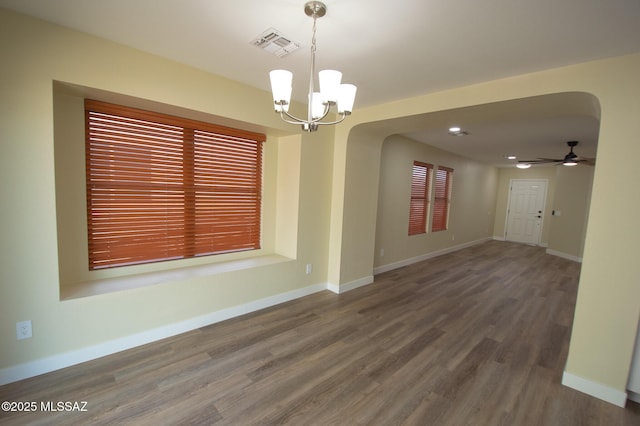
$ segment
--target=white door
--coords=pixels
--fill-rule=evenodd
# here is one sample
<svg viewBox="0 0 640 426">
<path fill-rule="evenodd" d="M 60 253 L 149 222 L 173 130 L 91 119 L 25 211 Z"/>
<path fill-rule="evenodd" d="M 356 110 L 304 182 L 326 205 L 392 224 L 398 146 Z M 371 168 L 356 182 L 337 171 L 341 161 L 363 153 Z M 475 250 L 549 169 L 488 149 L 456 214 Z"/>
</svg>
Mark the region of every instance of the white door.
<svg viewBox="0 0 640 426">
<path fill-rule="evenodd" d="M 510 241 L 538 245 L 540 241 L 540 234 L 542 226 L 542 221 L 547 191 L 547 180 L 511 180 L 511 185 L 507 218 L 507 226 L 505 240 Z"/>
</svg>

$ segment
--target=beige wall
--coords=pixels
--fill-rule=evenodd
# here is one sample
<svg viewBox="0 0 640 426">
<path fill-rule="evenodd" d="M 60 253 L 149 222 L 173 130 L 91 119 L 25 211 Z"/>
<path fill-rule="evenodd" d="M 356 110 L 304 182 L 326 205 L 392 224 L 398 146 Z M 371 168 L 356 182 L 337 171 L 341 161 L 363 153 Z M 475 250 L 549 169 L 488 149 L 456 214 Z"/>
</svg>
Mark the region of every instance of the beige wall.
<svg viewBox="0 0 640 426">
<path fill-rule="evenodd" d="M 543 214 L 540 244 L 546 247 L 550 253 L 578 261 L 582 257 L 594 167 L 583 165 L 572 167 L 544 166 L 527 169 L 507 168 L 494 169 L 465 159 L 398 135 L 392 135 L 385 140 L 381 150 L 379 191 L 377 203 L 376 236 L 374 255 L 374 267 L 383 270 L 404 265 L 421 259 L 428 255 L 491 237 L 498 240 L 505 239 L 508 204 L 511 181 L 517 179 L 540 179 L 547 182 L 547 197 Z M 411 168 L 414 160 L 455 168 L 453 197 L 449 227 L 448 231 L 408 237 L 407 233 L 410 190 Z M 552 215 L 552 210 L 560 210 L 560 215 Z"/>
<path fill-rule="evenodd" d="M 332 198 L 329 279 L 342 285 L 372 275 L 374 243 L 369 236 L 376 232 L 377 186 L 355 190 L 359 181 L 353 176 L 367 176 L 370 182 L 378 182 L 377 163 L 362 158 L 376 158 L 371 146 L 381 147 L 384 139 L 417 120 L 426 119 L 429 113 L 456 108 L 562 92 L 590 92 L 600 103 L 601 117 L 598 147 L 598 163 L 595 170 L 578 296 L 569 354 L 565 372 L 613 393 L 623 394 L 628 376 L 640 307 L 640 266 L 635 255 L 635 246 L 640 234 L 635 217 L 640 205 L 640 191 L 636 184 L 640 171 L 633 163 L 640 153 L 640 144 L 634 143 L 640 130 L 640 86 L 637 79 L 640 74 L 640 55 L 631 55 L 564 67 L 455 89 L 353 111 L 352 119 L 336 129 Z M 365 150 L 368 156 L 359 156 Z"/>
<path fill-rule="evenodd" d="M 297 223 L 299 215 L 300 135 L 278 138 L 270 136 L 264 145 L 263 166 L 262 239 L 260 250 L 226 254 L 210 257 L 201 257 L 192 259 L 91 271 L 87 269 L 88 259 L 85 184 L 84 146 L 85 142 L 84 105 L 85 98 L 111 101 L 159 112 L 189 117 L 191 112 L 173 107 L 168 112 L 165 105 L 138 99 L 129 99 L 110 92 L 102 92 L 95 89 L 54 82 L 53 89 L 55 184 L 59 274 L 62 300 L 78 292 L 83 293 L 78 287 L 85 287 L 91 283 L 110 278 L 152 273 L 162 270 L 171 270 L 251 258 L 260 255 L 277 254 L 292 258 L 297 258 Z"/>
<path fill-rule="evenodd" d="M 496 198 L 497 169 L 442 151 L 425 144 L 397 135 L 392 135 L 385 140 L 381 151 L 380 180 L 377 204 L 377 217 L 374 267 L 382 267 L 402 263 L 407 260 L 488 238 L 492 236 Z M 437 166 L 454 168 L 452 192 L 448 230 L 439 232 L 408 236 L 409 205 L 412 167 L 414 161 L 421 161 Z M 384 256 L 380 253 L 384 248 Z"/>
<path fill-rule="evenodd" d="M 0 9 L 0 51 L 3 57 L 0 78 L 0 130 L 1 134 L 0 177 L 1 199 L 0 242 L 0 376 L 9 369 L 36 361 L 43 365 L 58 365 L 63 358 L 75 359 L 72 353 L 88 348 L 108 352 L 110 342 L 145 340 L 199 317 L 288 293 L 324 286 L 327 280 L 330 187 L 332 162 L 332 132 L 300 135 L 298 129 L 282 123 L 272 111 L 270 94 L 129 48 L 9 12 Z M 143 270 L 162 280 L 155 285 L 61 301 L 61 284 L 85 281 L 83 243 L 83 187 L 77 173 L 83 147 L 76 134 L 82 118 L 71 111 L 79 106 L 78 89 L 114 97 L 118 101 L 173 107 L 173 111 L 225 125 L 245 126 L 249 130 L 266 132 L 266 171 L 265 252 L 282 254 L 279 261 L 227 271 L 190 275 L 189 263 L 176 263 L 179 273 L 157 274 L 165 266 L 145 266 Z M 30 319 L 33 323 L 33 339 L 16 341 L 15 322 Z M 314 265 L 312 275 L 304 273 L 307 262 Z"/>
<path fill-rule="evenodd" d="M 550 216 L 550 232 L 548 248 L 551 252 L 581 259 L 583 255 L 586 232 L 594 171 L 592 166 L 580 165 L 572 167 L 556 167 L 557 182 L 555 194 L 552 200 L 552 210 L 556 211 L 556 215 Z"/>
<path fill-rule="evenodd" d="M 334 129 L 294 138 L 281 137 L 299 130 L 281 124 L 270 109 L 270 94 L 119 45 L 0 10 L 0 51 L 3 56 L 0 78 L 0 144 L 0 183 L 2 202 L 0 222 L 1 313 L 0 322 L 1 369 L 154 330 L 201 315 L 320 283 L 339 285 L 371 277 L 373 271 L 380 162 L 383 141 L 402 126 L 436 111 L 567 91 L 590 92 L 599 100 L 602 112 L 598 152 L 575 318 L 566 372 L 619 391 L 625 388 L 640 309 L 640 269 L 635 249 L 640 233 L 636 218 L 640 206 L 639 171 L 634 162 L 640 155 L 640 144 L 636 143 L 640 117 L 640 55 L 626 56 L 528 74 L 356 110 L 349 120 Z M 61 81 L 204 113 L 208 117 L 246 123 L 278 140 L 278 158 L 297 170 L 297 184 L 297 259 L 268 266 L 166 282 L 160 285 L 61 302 L 59 296 L 54 147 L 53 81 Z M 26 319 L 33 320 L 34 338 L 16 342 L 14 323 Z M 277 171 L 276 194 L 293 190 L 290 184 L 284 185 L 288 173 Z M 277 209 L 288 205 L 286 199 L 277 201 L 275 226 L 285 223 Z M 306 262 L 316 265 L 312 275 L 303 274 Z"/>
</svg>

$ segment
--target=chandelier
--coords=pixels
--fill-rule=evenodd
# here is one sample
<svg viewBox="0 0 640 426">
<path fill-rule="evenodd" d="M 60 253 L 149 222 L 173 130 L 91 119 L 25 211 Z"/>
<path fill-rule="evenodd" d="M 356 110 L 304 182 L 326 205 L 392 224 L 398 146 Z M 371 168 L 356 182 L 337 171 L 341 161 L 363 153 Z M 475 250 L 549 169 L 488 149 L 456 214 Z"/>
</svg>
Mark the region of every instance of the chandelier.
<svg viewBox="0 0 640 426">
<path fill-rule="evenodd" d="M 355 98 L 357 87 L 351 84 L 341 84 L 342 73 L 334 70 L 324 70 L 319 72 L 319 92 L 315 92 L 314 77 L 315 73 L 316 27 L 317 19 L 325 15 L 327 8 L 321 1 L 311 1 L 306 3 L 304 8 L 305 14 L 313 19 L 313 33 L 311 43 L 311 56 L 307 116 L 305 120 L 298 118 L 288 113 L 291 96 L 293 74 L 286 70 L 274 70 L 270 72 L 270 78 L 275 110 L 286 123 L 301 125 L 303 130 L 309 132 L 316 131 L 320 125 L 333 125 L 341 122 L 351 113 Z M 334 121 L 322 121 L 329 113 L 333 106 L 336 107 L 339 118 Z"/>
</svg>

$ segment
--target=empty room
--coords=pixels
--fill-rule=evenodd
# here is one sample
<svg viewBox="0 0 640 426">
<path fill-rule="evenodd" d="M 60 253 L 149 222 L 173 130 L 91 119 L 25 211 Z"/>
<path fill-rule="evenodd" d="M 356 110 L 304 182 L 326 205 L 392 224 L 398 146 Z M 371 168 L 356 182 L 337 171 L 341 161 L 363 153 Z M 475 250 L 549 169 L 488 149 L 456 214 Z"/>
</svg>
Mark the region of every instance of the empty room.
<svg viewBox="0 0 640 426">
<path fill-rule="evenodd" d="M 640 3 L 631 0 L 531 2 L 497 0 L 485 5 L 438 0 L 397 2 L 356 0 L 296 1 L 170 1 L 0 0 L 0 137 L 1 208 L 0 225 L 0 424 L 291 424 L 346 425 L 382 424 L 505 424 L 632 425 L 640 423 L 640 351 L 637 340 L 640 314 L 640 268 L 635 245 L 640 238 L 638 172 L 640 120 Z"/>
</svg>

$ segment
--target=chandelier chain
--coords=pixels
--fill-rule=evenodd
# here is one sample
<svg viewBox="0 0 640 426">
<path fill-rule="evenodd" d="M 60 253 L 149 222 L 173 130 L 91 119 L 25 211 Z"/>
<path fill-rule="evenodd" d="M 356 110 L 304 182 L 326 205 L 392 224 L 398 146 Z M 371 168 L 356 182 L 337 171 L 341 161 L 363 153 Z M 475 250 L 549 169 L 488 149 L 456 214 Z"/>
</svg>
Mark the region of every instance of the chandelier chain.
<svg viewBox="0 0 640 426">
<path fill-rule="evenodd" d="M 312 15 L 313 19 L 313 25 L 311 47 L 311 58 L 309 82 L 309 95 L 308 104 L 307 119 L 309 122 L 313 121 L 312 112 L 312 103 L 314 94 L 315 86 L 314 82 L 315 78 L 315 64 L 316 42 L 317 16 L 315 13 Z"/>
</svg>

